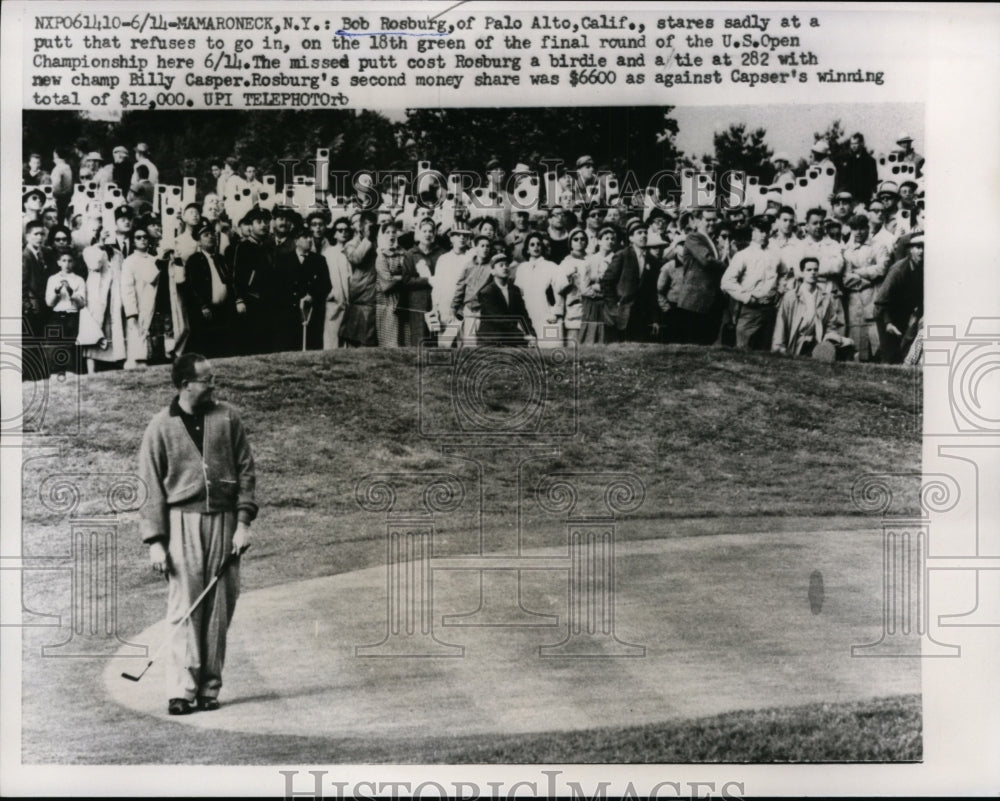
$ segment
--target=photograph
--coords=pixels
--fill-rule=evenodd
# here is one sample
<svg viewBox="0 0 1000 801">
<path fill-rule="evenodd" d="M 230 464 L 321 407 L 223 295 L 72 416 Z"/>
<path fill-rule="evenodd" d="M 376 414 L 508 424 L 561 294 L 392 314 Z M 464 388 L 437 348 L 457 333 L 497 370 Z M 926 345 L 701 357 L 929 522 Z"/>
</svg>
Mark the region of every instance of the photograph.
<svg viewBox="0 0 1000 801">
<path fill-rule="evenodd" d="M 25 605 L 41 622 L 25 634 L 22 750 L 27 762 L 244 764 L 272 760 L 445 763 L 918 761 L 922 755 L 919 661 L 873 658 L 921 644 L 918 575 L 882 596 L 882 539 L 864 505 L 874 489 L 849 490 L 885 465 L 917 472 L 924 196 L 923 107 L 901 104 L 863 110 L 819 106 L 790 123 L 794 110 L 648 107 L 315 111 L 129 111 L 112 120 L 74 112 L 24 112 L 24 329 L 48 375 L 23 373 L 26 399 L 47 383 L 37 434 L 76 429 L 60 452 L 24 462 L 22 553 L 72 552 L 73 568 L 25 576 Z M 919 515 L 919 479 L 896 481 L 894 514 Z M 919 545 L 896 543 L 890 556 L 910 566 Z M 95 649 L 108 656 L 106 669 L 80 658 Z"/>
<path fill-rule="evenodd" d="M 994 792 L 1000 777 L 988 753 L 1000 730 L 990 668 L 1000 654 L 1000 547 L 998 543 L 1000 288 L 991 239 L 1000 120 L 982 99 L 996 94 L 1000 13 L 970 3 L 939 29 L 941 6 L 572 4 L 290 3 L 281 8 L 248 4 L 22 3 L 2 10 L 3 69 L 14 88 L 0 110 L 4 200 L 0 320 L 0 612 L 0 792 L 6 795 L 249 795 L 331 797 L 723 797 Z"/>
</svg>

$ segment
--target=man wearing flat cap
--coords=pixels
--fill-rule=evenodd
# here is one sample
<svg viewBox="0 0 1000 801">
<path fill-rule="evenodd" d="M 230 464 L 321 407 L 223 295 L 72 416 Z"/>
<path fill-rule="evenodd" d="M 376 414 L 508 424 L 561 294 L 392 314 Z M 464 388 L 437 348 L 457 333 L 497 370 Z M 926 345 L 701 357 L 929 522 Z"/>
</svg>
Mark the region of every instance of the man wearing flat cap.
<svg viewBox="0 0 1000 801">
<path fill-rule="evenodd" d="M 254 207 L 245 217 L 249 225 L 249 236 L 236 245 L 233 255 L 233 263 L 237 341 L 235 352 L 245 354 L 268 352 L 271 347 L 271 322 L 267 312 L 273 289 L 274 259 L 274 249 L 268 235 L 271 218 L 269 211 Z"/>
<path fill-rule="evenodd" d="M 96 181 L 96 176 L 100 172 L 103 161 L 102 155 L 96 151 L 92 151 L 81 158 L 80 168 L 78 178 L 82 182 Z"/>
<path fill-rule="evenodd" d="M 296 351 L 301 349 L 304 329 L 307 348 L 311 350 L 322 349 L 325 306 L 332 284 L 325 259 L 312 250 L 312 234 L 308 227 L 301 225 L 289 236 L 295 244 L 291 253 L 275 253 L 273 293 L 269 301 L 273 327 L 272 348 L 276 351 Z"/>
<path fill-rule="evenodd" d="M 882 181 L 878 185 L 876 194 L 877 198 L 885 209 L 886 219 L 891 221 L 895 215 L 898 206 L 899 194 L 898 185 L 893 181 Z M 889 224 L 890 229 L 893 227 Z"/>
<path fill-rule="evenodd" d="M 478 344 L 485 345 L 489 344 L 515 346 L 526 345 L 528 341 L 527 337 L 535 335 L 520 289 L 510 279 L 510 270 L 508 257 L 503 253 L 498 253 L 491 258 L 490 263 L 492 280 L 477 293 L 480 310 L 480 321 L 477 337 Z"/>
<path fill-rule="evenodd" d="M 594 159 L 588 155 L 583 155 L 576 160 L 576 172 L 574 188 L 574 194 L 577 202 L 604 205 L 605 199 L 602 195 L 600 182 L 596 173 Z"/>
<path fill-rule="evenodd" d="M 193 233 L 199 249 L 189 257 L 185 265 L 186 278 L 184 291 L 188 304 L 188 317 L 191 322 L 190 350 L 212 358 L 231 355 L 233 351 L 233 320 L 235 313 L 235 292 L 232 272 L 218 251 L 218 238 L 214 224 L 204 220 Z"/>
<path fill-rule="evenodd" d="M 831 196 L 831 213 L 830 220 L 835 221 L 841 226 L 842 230 L 847 228 L 848 224 L 853 212 L 854 200 L 850 192 L 846 191 L 838 191 Z"/>
<path fill-rule="evenodd" d="M 295 249 L 295 240 L 292 235 L 303 223 L 302 217 L 293 208 L 286 206 L 276 206 L 273 212 L 272 236 L 271 240 L 275 258 L 281 255 L 290 255 Z"/>
<path fill-rule="evenodd" d="M 897 148 L 896 152 L 900 161 L 907 162 L 913 164 L 915 168 L 915 174 L 918 178 L 922 176 L 925 161 L 924 157 L 913 149 L 913 137 L 909 134 L 904 132 L 899 135 L 896 141 Z"/>
<path fill-rule="evenodd" d="M 627 223 L 626 232 L 629 245 L 613 256 L 601 280 L 601 288 L 605 301 L 606 315 L 612 323 L 610 333 L 620 340 L 637 342 L 656 341 L 659 337 L 659 324 L 660 310 L 657 300 L 657 284 L 661 266 L 646 248 L 648 233 L 646 223 L 635 218 Z"/>
<path fill-rule="evenodd" d="M 922 319 L 923 305 L 924 240 L 923 232 L 918 232 L 909 239 L 909 254 L 891 266 L 874 300 L 882 361 L 892 364 L 901 363 L 914 339 Z"/>
</svg>

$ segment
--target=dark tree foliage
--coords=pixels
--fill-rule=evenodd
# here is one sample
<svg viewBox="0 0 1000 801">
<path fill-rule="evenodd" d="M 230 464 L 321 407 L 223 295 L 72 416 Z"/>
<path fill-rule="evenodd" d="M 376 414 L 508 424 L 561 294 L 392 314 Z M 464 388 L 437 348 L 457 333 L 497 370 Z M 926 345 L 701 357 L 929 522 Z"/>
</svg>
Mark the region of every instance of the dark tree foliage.
<svg viewBox="0 0 1000 801">
<path fill-rule="evenodd" d="M 677 122 L 669 116 L 673 107 L 657 107 L 424 109 L 408 111 L 403 133 L 411 155 L 429 161 L 434 169 L 446 173 L 451 169 L 483 170 L 491 157 L 497 157 L 508 172 L 519 162 L 538 169 L 543 162 L 561 161 L 566 169 L 573 170 L 578 156 L 591 155 L 598 166 L 606 165 L 620 175 L 630 168 L 642 180 L 663 169 L 673 169 L 679 156 L 674 140 L 678 130 Z"/>
<path fill-rule="evenodd" d="M 123 144 L 131 149 L 139 141 L 149 145 L 162 182 L 178 184 L 183 176 L 193 176 L 209 185 L 211 165 L 233 155 L 241 166 L 254 164 L 260 175 L 275 174 L 281 187 L 286 174 L 313 174 L 309 161 L 315 159 L 317 147 L 330 147 L 330 168 L 343 170 L 384 169 L 399 162 L 403 155 L 397 139 L 398 125 L 377 112 L 337 110 L 273 110 L 255 111 L 231 110 L 181 112 L 140 110 L 125 112 L 119 121 L 96 121 L 74 112 L 24 112 L 23 136 L 26 150 L 40 151 L 46 164 L 50 162 L 52 147 L 58 143 L 79 148 L 71 163 L 87 152 L 95 149 L 109 162 L 114 145 Z"/>
<path fill-rule="evenodd" d="M 829 125 L 824 132 L 814 132 L 813 137 L 816 142 L 825 139 L 829 147 L 829 158 L 836 164 L 841 164 L 845 159 L 849 151 L 849 135 L 844 131 L 840 121 L 836 120 Z"/>
<path fill-rule="evenodd" d="M 774 150 L 765 143 L 766 131 L 763 127 L 748 131 L 745 123 L 731 124 L 727 130 L 715 133 L 713 138 L 714 150 L 714 159 L 717 170 L 722 173 L 734 170 L 740 170 L 753 175 L 765 175 L 769 170 L 773 172 L 770 162 Z"/>
<path fill-rule="evenodd" d="M 292 174 L 312 174 L 317 147 L 330 147 L 330 170 L 359 171 L 413 170 L 417 160 L 429 160 L 433 168 L 445 173 L 455 169 L 484 170 L 489 158 L 498 156 L 507 172 L 519 161 L 539 170 L 559 160 L 571 171 L 578 156 L 586 153 L 621 176 L 630 168 L 641 182 L 661 169 L 673 169 L 681 154 L 674 145 L 678 127 L 669 107 L 614 107 L 610 108 L 536 108 L 407 110 L 405 122 L 394 122 L 377 111 L 325 110 L 211 110 L 195 111 L 135 110 L 124 112 L 119 120 L 96 120 L 78 112 L 24 112 L 23 139 L 25 152 L 41 152 L 45 166 L 51 166 L 51 150 L 57 144 L 67 148 L 67 158 L 75 168 L 83 154 L 95 150 L 109 163 L 113 146 L 121 143 L 131 150 L 138 142 L 147 142 L 163 183 L 178 184 L 184 176 L 197 177 L 200 186 L 210 186 L 210 166 L 233 155 L 241 167 L 253 163 L 259 175 L 276 174 L 280 188 Z"/>
</svg>

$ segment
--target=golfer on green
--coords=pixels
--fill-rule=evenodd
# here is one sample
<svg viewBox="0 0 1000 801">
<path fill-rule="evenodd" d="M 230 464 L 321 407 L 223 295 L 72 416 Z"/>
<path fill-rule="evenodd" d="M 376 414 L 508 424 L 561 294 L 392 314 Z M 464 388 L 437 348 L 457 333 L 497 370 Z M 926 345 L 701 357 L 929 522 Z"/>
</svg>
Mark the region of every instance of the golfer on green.
<svg viewBox="0 0 1000 801">
<path fill-rule="evenodd" d="M 227 634 L 239 592 L 239 560 L 233 561 L 214 587 L 185 622 L 182 617 L 217 572 L 228 553 L 242 553 L 250 544 L 250 524 L 256 515 L 254 462 L 240 418 L 231 406 L 213 401 L 214 377 L 210 363 L 197 353 L 179 355 L 172 368 L 172 380 L 179 393 L 168 406 L 155 415 L 145 432 L 139 452 L 139 475 L 147 486 L 148 498 L 141 511 L 141 535 L 148 546 L 153 570 L 168 577 L 167 623 L 184 627 L 172 638 L 166 669 L 168 712 L 173 715 L 190 714 L 196 706 L 204 711 L 218 709 Z"/>
</svg>

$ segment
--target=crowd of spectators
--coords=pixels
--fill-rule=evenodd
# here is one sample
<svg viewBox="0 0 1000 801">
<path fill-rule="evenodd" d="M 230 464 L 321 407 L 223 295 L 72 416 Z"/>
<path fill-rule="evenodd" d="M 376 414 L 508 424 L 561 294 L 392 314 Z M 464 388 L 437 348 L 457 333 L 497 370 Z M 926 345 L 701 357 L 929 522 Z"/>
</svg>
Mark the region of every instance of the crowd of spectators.
<svg viewBox="0 0 1000 801">
<path fill-rule="evenodd" d="M 853 135 L 828 202 L 803 210 L 770 198 L 764 207 L 680 207 L 674 202 L 648 204 L 642 196 L 609 198 L 589 156 L 578 157 L 552 200 L 530 211 L 509 204 L 498 213 L 459 203 L 445 226 L 433 204 L 417 206 L 405 220 L 390 198 L 376 208 L 305 209 L 255 204 L 238 219 L 228 219 L 224 199 L 233 186 L 249 187 L 255 200 L 265 190 L 255 168 L 229 157 L 213 168 L 212 187 L 181 209 L 179 231 L 164 237 L 163 218 L 153 210 L 159 173 L 146 144 L 115 146 L 106 164 L 98 151 L 81 154 L 75 167 L 57 150 L 47 171 L 40 154 L 31 154 L 23 172 L 24 241 L 22 283 L 24 333 L 66 350 L 60 363 L 84 365 L 88 371 L 166 362 L 186 349 L 213 357 L 294 350 L 368 346 L 409 347 L 428 341 L 440 347 L 467 347 L 485 343 L 557 345 L 571 339 L 590 346 L 617 341 L 715 344 L 801 355 L 893 363 L 918 357 L 923 291 L 923 160 L 901 134 L 897 156 L 917 165 L 915 179 L 881 182 L 860 133 Z M 78 182 L 118 187 L 121 199 L 110 215 L 73 207 Z M 778 153 L 773 164 L 777 181 L 788 171 L 788 157 Z M 813 164 L 824 164 L 826 142 L 814 147 Z M 495 180 L 505 174 L 495 160 L 485 171 Z"/>
</svg>

